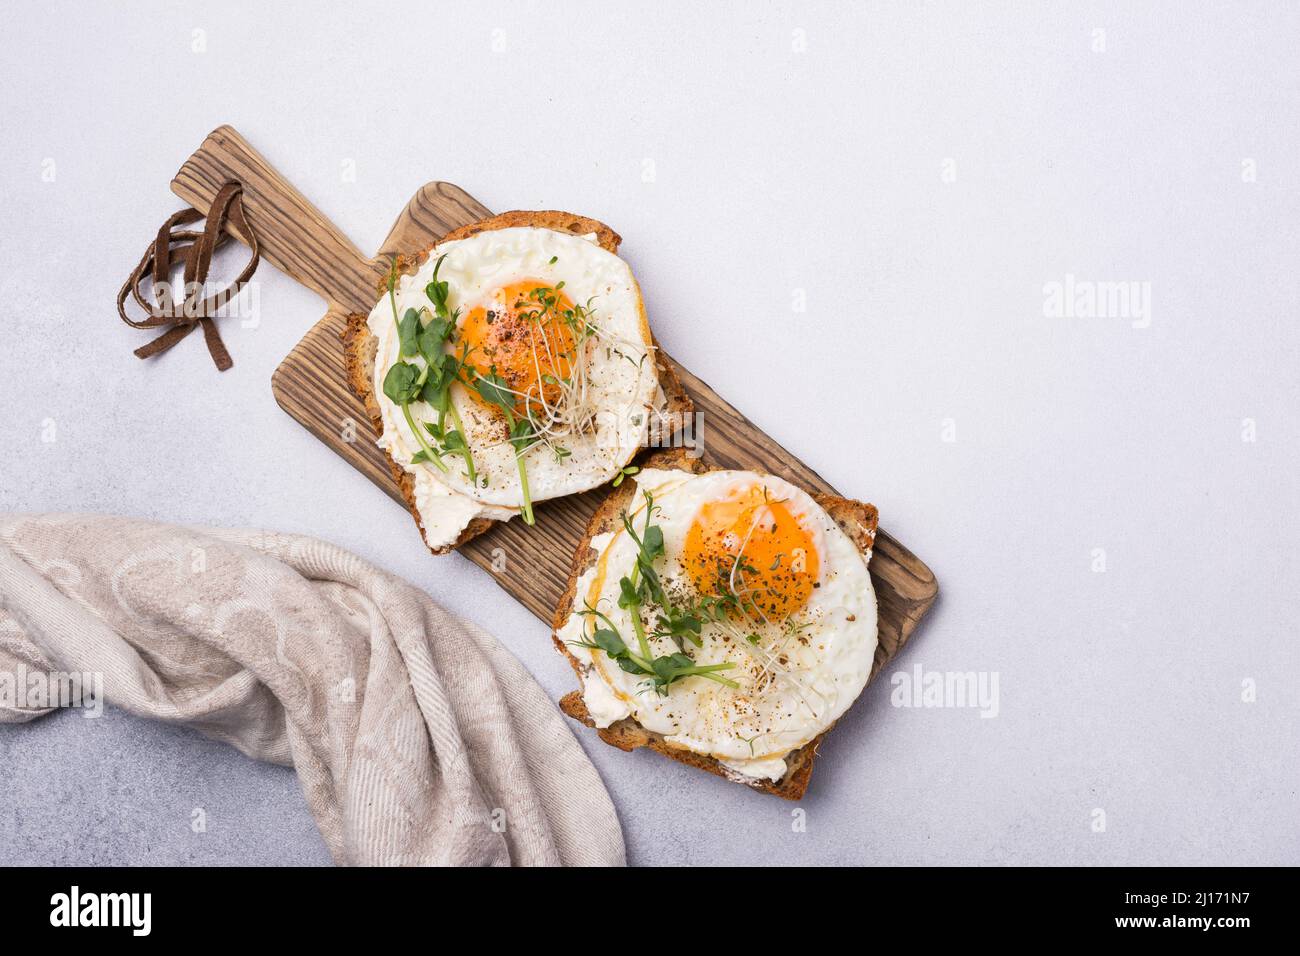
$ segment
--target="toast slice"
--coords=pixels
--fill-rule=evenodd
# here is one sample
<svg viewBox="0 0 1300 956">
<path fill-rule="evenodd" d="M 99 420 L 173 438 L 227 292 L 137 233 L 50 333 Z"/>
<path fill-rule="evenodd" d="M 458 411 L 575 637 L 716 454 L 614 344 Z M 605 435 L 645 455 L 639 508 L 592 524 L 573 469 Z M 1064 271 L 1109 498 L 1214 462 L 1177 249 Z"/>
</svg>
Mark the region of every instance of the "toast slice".
<svg viewBox="0 0 1300 956">
<path fill-rule="evenodd" d="M 560 709 L 570 717 L 596 730 L 602 740 L 626 753 L 644 746 L 678 761 L 788 800 L 800 800 L 808 787 L 818 746 L 833 725 L 809 743 L 786 756 L 787 772 L 779 781 L 772 781 L 741 777 L 723 766 L 714 758 L 677 747 L 665 741 L 662 735 L 646 730 L 631 716 L 603 728 L 595 728 L 580 691 L 572 691 L 559 701 Z M 612 491 L 595 512 L 577 549 L 568 584 L 553 618 L 553 643 L 569 661 L 581 682 L 582 665 L 557 634 L 570 617 L 576 599 L 578 579 L 599 557 L 590 544 L 592 538 L 621 526 L 621 513 L 628 507 L 636 490 L 634 481 L 630 478 Z M 836 496 L 814 493 L 812 497 L 831 517 L 869 561 L 877 530 L 878 512 L 874 505 Z M 700 474 L 719 469 L 678 449 L 659 451 L 645 457 L 643 466 L 649 468 L 675 469 Z"/>
<path fill-rule="evenodd" d="M 598 245 L 616 255 L 622 238 L 608 226 L 594 219 L 560 211 L 509 211 L 456 229 L 444 236 L 439 243 L 465 238 L 487 231 L 516 227 L 544 228 L 576 235 L 596 234 Z M 368 314 L 353 313 L 348 316 L 342 333 L 348 382 L 351 389 L 363 403 L 377 439 L 383 430 L 380 408 L 373 387 L 377 342 L 367 326 Z M 665 399 L 661 411 L 681 421 L 693 412 L 693 405 L 674 369 L 652 338 L 659 383 Z M 389 468 L 426 544 L 425 529 L 415 501 L 413 475 L 386 453 Z M 430 548 L 431 554 L 440 555 L 454 550 L 490 528 L 494 522 L 487 518 L 475 518 L 451 545 Z M 398 256 L 398 268 L 404 275 L 415 271 L 428 259 L 433 247 L 410 256 Z M 386 292 L 386 281 L 376 288 L 376 302 Z"/>
</svg>

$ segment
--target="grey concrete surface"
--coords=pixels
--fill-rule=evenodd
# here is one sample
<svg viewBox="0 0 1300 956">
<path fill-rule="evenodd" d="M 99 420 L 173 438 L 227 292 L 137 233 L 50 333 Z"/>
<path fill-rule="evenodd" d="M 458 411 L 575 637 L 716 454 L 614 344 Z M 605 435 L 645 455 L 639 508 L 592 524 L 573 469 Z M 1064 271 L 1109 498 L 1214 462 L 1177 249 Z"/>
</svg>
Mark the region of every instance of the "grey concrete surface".
<svg viewBox="0 0 1300 956">
<path fill-rule="evenodd" d="M 22 3 L 10 7 L 3 62 L 0 391 L 0 509 L 109 511 L 177 522 L 276 528 L 323 536 L 407 578 L 501 638 L 556 698 L 573 685 L 544 628 L 465 560 L 429 558 L 406 515 L 275 407 L 268 386 L 273 367 L 323 311 L 319 300 L 267 266 L 258 274 L 258 325 L 225 324 L 235 369 L 218 376 L 197 337 L 150 364 L 129 353 L 147 337 L 118 323 L 112 297 L 157 224 L 178 206 L 166 184 L 211 127 L 231 122 L 363 248 L 376 247 L 413 190 L 431 178 L 458 182 L 491 208 L 561 207 L 603 218 L 622 233 L 660 341 L 721 393 L 845 492 L 877 503 L 884 525 L 933 565 L 944 591 L 909 652 L 871 687 L 825 745 L 811 793 L 798 809 L 646 754 L 625 755 L 581 736 L 615 799 L 633 863 L 1300 863 L 1295 747 L 1300 679 L 1297 456 L 1300 89 L 1293 58 L 1300 14 L 1292 4 L 855 5 L 803 4 L 383 4 L 381 15 L 350 5 Z M 109 713 L 95 721 L 71 713 L 0 732 L 0 863 L 328 863 L 291 771 L 258 765 L 194 734 Z M 914 670 L 998 676 L 996 717 L 969 707 L 902 707 Z M 1146 282 L 1150 309 L 1093 318 L 1053 315 L 1051 283 Z M 156 64 L 165 58 L 178 95 L 158 104 Z"/>
</svg>

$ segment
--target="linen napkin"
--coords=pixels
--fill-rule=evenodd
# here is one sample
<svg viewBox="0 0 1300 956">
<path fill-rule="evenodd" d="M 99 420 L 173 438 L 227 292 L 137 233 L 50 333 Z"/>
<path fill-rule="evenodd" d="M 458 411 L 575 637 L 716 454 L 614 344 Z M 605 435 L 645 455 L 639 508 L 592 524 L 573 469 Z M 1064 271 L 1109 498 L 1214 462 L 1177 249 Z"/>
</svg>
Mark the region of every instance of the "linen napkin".
<svg viewBox="0 0 1300 956">
<path fill-rule="evenodd" d="M 25 699 L 14 674 L 101 674 L 104 700 L 137 715 L 190 725 L 256 759 L 294 766 L 311 810 L 336 863 L 369 865 L 622 865 L 625 848 L 611 799 L 560 713 L 516 659 L 484 631 L 447 613 L 422 591 L 327 542 L 297 535 L 240 530 L 188 529 L 128 518 L 82 515 L 0 515 L 0 690 L 9 674 L 9 704 L 0 693 L 0 723 L 19 723 L 48 712 L 51 701 Z"/>
</svg>

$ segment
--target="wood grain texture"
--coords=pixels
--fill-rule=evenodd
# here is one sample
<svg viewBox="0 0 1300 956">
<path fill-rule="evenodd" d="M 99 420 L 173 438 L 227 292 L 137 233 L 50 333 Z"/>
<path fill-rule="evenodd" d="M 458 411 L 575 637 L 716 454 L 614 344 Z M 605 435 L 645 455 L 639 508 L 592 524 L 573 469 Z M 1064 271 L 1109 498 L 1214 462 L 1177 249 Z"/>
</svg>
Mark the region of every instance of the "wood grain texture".
<svg viewBox="0 0 1300 956">
<path fill-rule="evenodd" d="M 291 277 L 321 294 L 328 304 L 328 311 L 284 360 L 273 376 L 272 391 L 283 409 L 394 499 L 401 500 L 361 404 L 346 385 L 341 334 L 348 311 L 370 312 L 392 254 L 422 252 L 448 231 L 492 214 L 454 184 L 433 182 L 418 190 L 373 259 L 365 257 L 314 206 L 275 171 L 237 132 L 225 125 L 212 133 L 172 180 L 173 192 L 198 208 L 205 208 L 223 183 L 233 178 L 243 183 L 245 209 L 266 258 Z M 560 600 L 577 545 L 604 492 L 599 490 L 537 505 L 537 525 L 530 529 L 517 520 L 498 525 L 460 550 L 493 575 L 500 585 L 546 623 Z M 724 468 L 757 468 L 814 491 L 841 493 L 756 427 L 700 379 L 669 358 L 696 404 L 705 459 Z M 892 536 L 880 530 L 870 567 L 880 606 L 880 642 L 875 663 L 877 671 L 902 648 L 938 595 L 937 581 L 928 567 Z M 424 548 L 413 526 L 411 546 Z M 368 506 L 358 501 L 359 515 Z"/>
</svg>

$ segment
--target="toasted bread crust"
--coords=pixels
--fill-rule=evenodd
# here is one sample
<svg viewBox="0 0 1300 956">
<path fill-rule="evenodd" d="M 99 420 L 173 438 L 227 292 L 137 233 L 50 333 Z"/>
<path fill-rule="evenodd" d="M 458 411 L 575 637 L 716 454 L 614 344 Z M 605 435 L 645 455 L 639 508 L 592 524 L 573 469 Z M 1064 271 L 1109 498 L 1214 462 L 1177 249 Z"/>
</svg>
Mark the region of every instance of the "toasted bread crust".
<svg viewBox="0 0 1300 956">
<path fill-rule="evenodd" d="M 598 244 L 608 252 L 616 254 L 622 238 L 608 226 L 594 219 L 560 211 L 543 211 L 510 211 L 459 228 L 442 237 L 438 243 L 467 238 L 483 232 L 514 227 L 546 228 L 576 235 L 596 234 Z M 340 336 L 343 341 L 348 385 L 364 405 L 376 437 L 382 436 L 383 430 L 381 413 L 373 387 L 377 342 L 367 326 L 368 314 L 350 313 Z M 656 343 L 654 352 L 660 385 L 665 397 L 664 411 L 680 421 L 693 412 L 693 404 L 671 364 L 666 361 Z M 421 539 L 427 541 L 414 494 L 414 476 L 386 454 L 388 465 L 409 510 L 420 529 Z M 456 549 L 490 528 L 494 522 L 486 518 L 475 518 L 454 542 L 444 547 L 428 547 L 433 555 L 442 555 Z M 414 272 L 428 257 L 433 247 L 397 257 L 398 272 Z M 377 297 L 383 293 L 385 285 L 376 289 Z"/>
<path fill-rule="evenodd" d="M 790 800 L 801 800 L 809 784 L 818 745 L 834 725 L 828 728 L 806 745 L 788 754 L 786 775 L 777 781 L 744 779 L 724 768 L 717 759 L 670 745 L 661 734 L 646 730 L 630 716 L 605 728 L 595 728 L 580 691 L 572 691 L 559 701 L 560 709 L 573 719 L 595 729 L 604 742 L 625 751 L 646 747 L 678 761 L 736 782 L 743 782 L 754 789 Z M 582 664 L 559 637 L 558 632 L 569 619 L 576 600 L 579 577 L 599 558 L 590 543 L 593 538 L 617 527 L 636 490 L 634 480 L 628 480 L 611 492 L 594 513 L 583 539 L 578 546 L 567 585 L 552 620 L 554 645 L 568 660 L 578 678 L 582 681 Z M 873 505 L 836 496 L 813 493 L 814 499 L 869 559 L 877 528 L 878 512 Z M 688 455 L 683 449 L 660 451 L 645 457 L 641 465 L 646 468 L 678 469 L 698 474 L 720 470 Z"/>
<path fill-rule="evenodd" d="M 599 245 L 607 251 L 616 254 L 621 242 L 621 237 L 609 227 L 598 220 L 558 210 L 516 210 L 502 213 L 455 229 L 440 239 L 439 243 L 467 238 L 483 232 L 516 227 L 544 228 L 580 236 L 595 233 Z"/>
</svg>

